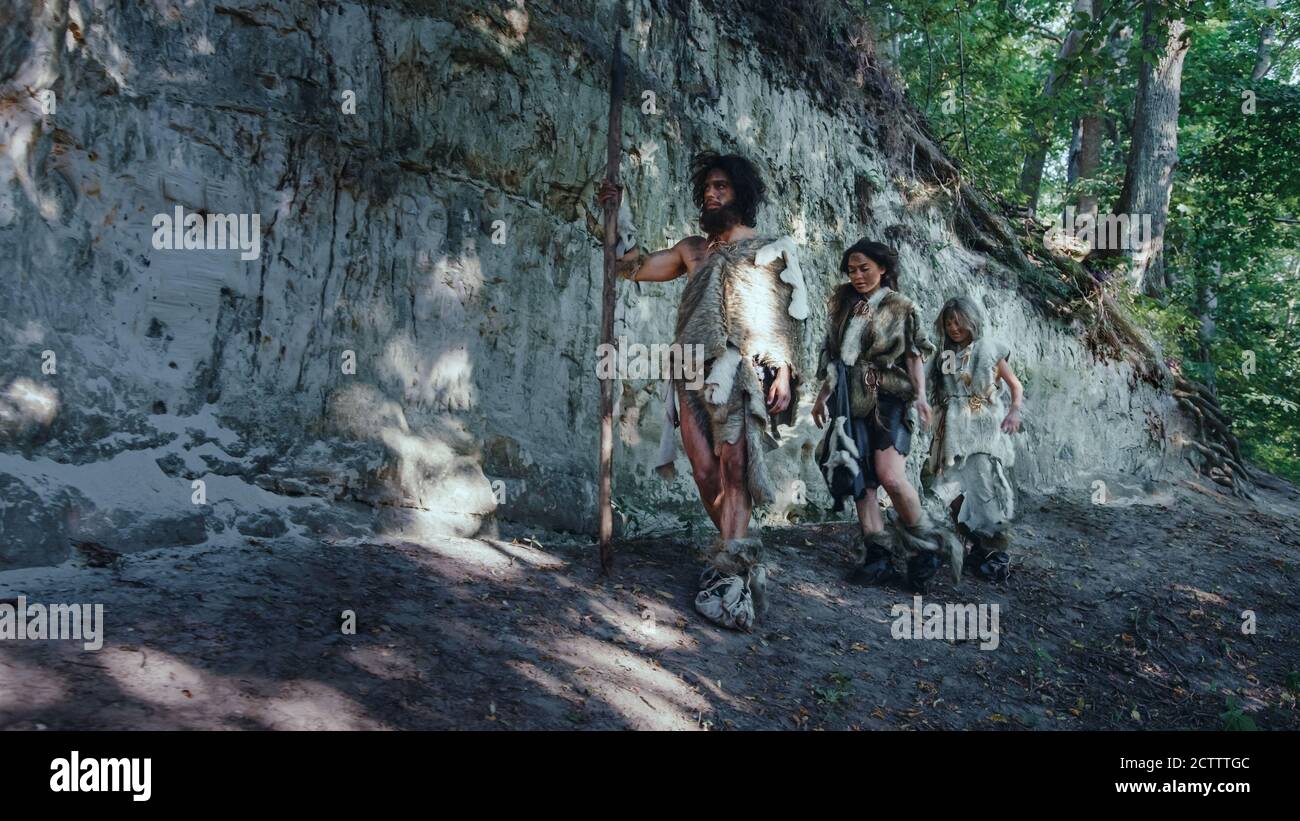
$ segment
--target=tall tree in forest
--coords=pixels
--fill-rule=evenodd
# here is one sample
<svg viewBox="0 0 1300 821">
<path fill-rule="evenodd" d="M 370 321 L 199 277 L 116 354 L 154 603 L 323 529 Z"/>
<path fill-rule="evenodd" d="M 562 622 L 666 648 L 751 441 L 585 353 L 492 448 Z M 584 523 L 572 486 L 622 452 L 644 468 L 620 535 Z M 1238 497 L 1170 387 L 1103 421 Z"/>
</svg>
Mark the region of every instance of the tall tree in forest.
<svg viewBox="0 0 1300 821">
<path fill-rule="evenodd" d="M 1062 41 L 1056 58 L 1043 85 L 1040 101 L 1045 104 L 1051 101 L 1070 72 L 1073 62 L 1080 52 L 1086 31 L 1087 20 L 1092 16 L 1094 0 L 1074 0 L 1073 12 L 1068 33 Z M 1030 213 L 1036 212 L 1047 154 L 1051 143 L 1052 121 L 1050 106 L 1046 113 L 1033 127 L 1033 138 L 1029 152 L 1024 161 L 1018 190 L 1026 197 Z"/>
<path fill-rule="evenodd" d="M 1168 287 L 1163 256 L 1165 230 L 1173 184 L 1173 173 L 1178 161 L 1178 123 L 1183 63 L 1189 47 L 1188 31 L 1178 8 L 1156 0 L 1145 0 L 1142 21 L 1141 60 L 1138 64 L 1138 81 L 1126 172 L 1116 211 L 1133 219 L 1150 217 L 1150 235 L 1135 248 L 1129 249 L 1130 271 L 1139 291 L 1149 296 L 1160 297 Z"/>
<path fill-rule="evenodd" d="M 1265 21 L 1261 29 L 1255 64 L 1251 78 L 1252 83 L 1260 81 L 1268 72 L 1272 64 L 1272 54 L 1271 50 L 1274 45 L 1273 39 L 1275 35 L 1275 24 L 1273 19 L 1270 15 Z M 1271 10 L 1276 8 L 1276 0 L 1263 0 L 1265 8 Z"/>
<path fill-rule="evenodd" d="M 1160 208 L 1158 276 L 1142 284 L 1159 298 L 1117 292 L 1117 302 L 1156 337 L 1165 360 L 1175 362 L 1183 375 L 1207 385 L 1240 442 L 1244 457 L 1300 483 L 1300 311 L 1300 143 L 1295 137 L 1300 107 L 1300 0 L 1099 0 L 1088 17 L 1075 14 L 1063 25 L 1076 0 L 887 0 L 866 5 L 897 46 L 897 59 L 936 137 L 950 153 L 961 157 L 963 175 L 1004 205 L 1021 201 L 1022 165 L 1048 143 L 1034 196 L 1039 213 L 1082 203 L 1090 193 L 1100 198 L 1100 211 L 1157 213 L 1157 208 L 1131 204 L 1162 166 L 1168 170 L 1162 185 L 1146 186 Z M 1101 160 L 1090 176 L 1091 149 L 1083 150 L 1084 121 L 1102 113 Z M 1130 259 L 1100 252 L 1084 263 L 1102 280 L 1103 270 Z M 1070 120 L 1078 120 L 1069 164 L 1056 161 L 1070 138 Z M 955 94 L 963 82 L 971 119 L 964 124 Z M 1173 23 L 1181 22 L 1196 40 L 1189 50 Z M 1051 66 L 1051 98 L 1044 98 L 1044 66 Z M 1067 35 L 1082 30 L 1073 59 Z"/>
<path fill-rule="evenodd" d="M 1077 121 L 1067 170 L 1070 192 L 1077 197 L 1075 204 L 1079 218 L 1095 221 L 1099 210 L 1099 197 L 1095 177 L 1102 166 L 1102 144 L 1107 132 L 1106 108 L 1108 93 L 1107 83 L 1110 78 L 1106 68 L 1115 64 L 1124 49 L 1127 31 L 1119 18 L 1111 22 L 1104 47 L 1099 47 L 1086 63 L 1081 72 L 1081 83 L 1084 100 L 1084 111 Z M 1093 0 L 1092 14 L 1093 20 L 1102 20 L 1101 0 Z"/>
</svg>

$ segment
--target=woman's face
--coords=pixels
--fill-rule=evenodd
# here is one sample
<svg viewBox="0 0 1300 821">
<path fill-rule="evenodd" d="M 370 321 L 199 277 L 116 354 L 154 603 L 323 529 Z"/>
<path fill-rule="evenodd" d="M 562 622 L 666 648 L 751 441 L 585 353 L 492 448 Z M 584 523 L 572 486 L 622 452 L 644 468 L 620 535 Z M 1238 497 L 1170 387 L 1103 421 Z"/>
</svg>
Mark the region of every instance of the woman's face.
<svg viewBox="0 0 1300 821">
<path fill-rule="evenodd" d="M 847 273 L 851 283 L 856 291 L 861 294 L 867 294 L 876 289 L 880 284 L 884 271 L 883 267 L 860 252 L 855 252 L 849 256 L 847 264 Z"/>
<path fill-rule="evenodd" d="M 960 323 L 956 311 L 949 311 L 945 317 L 944 327 L 947 334 L 951 341 L 958 345 L 966 344 L 969 340 L 970 335 L 968 330 Z"/>
</svg>

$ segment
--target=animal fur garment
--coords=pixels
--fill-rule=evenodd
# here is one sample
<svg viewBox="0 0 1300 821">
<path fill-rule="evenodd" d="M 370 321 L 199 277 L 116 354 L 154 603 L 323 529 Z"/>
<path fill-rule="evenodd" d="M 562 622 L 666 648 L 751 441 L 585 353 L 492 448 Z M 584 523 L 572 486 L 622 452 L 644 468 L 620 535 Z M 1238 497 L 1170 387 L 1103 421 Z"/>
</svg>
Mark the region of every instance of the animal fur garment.
<svg viewBox="0 0 1300 821">
<path fill-rule="evenodd" d="M 895 568 L 905 573 L 906 560 L 919 553 L 928 551 L 937 553 L 948 558 L 954 585 L 960 584 L 962 567 L 964 562 L 964 546 L 951 530 L 936 525 L 934 519 L 923 509 L 920 521 L 916 525 L 910 526 L 905 525 L 899 520 L 895 521 L 896 551 L 893 555 Z"/>
<path fill-rule="evenodd" d="M 841 512 L 846 504 L 866 493 L 866 479 L 858 464 L 869 444 L 859 426 L 854 426 L 850 417 L 850 404 L 847 377 L 837 376 L 846 370 L 844 363 L 835 359 L 827 368 L 832 387 L 826 403 L 827 414 L 833 421 L 814 452 L 814 459 L 827 483 L 828 490 L 834 501 L 833 512 Z M 865 437 L 859 442 L 858 436 Z"/>
<path fill-rule="evenodd" d="M 846 429 L 848 418 L 844 416 L 838 416 L 835 420 L 827 446 L 828 459 L 823 469 L 823 473 L 829 487 L 833 485 L 833 473 L 838 466 L 845 466 L 855 478 L 859 473 L 858 461 L 860 457 L 859 449 Z"/>
<path fill-rule="evenodd" d="M 764 553 L 762 541 L 757 536 L 727 540 L 717 539 L 707 550 L 705 556 L 708 562 L 701 575 L 699 592 L 695 600 L 696 610 L 715 624 L 734 629 L 749 629 L 757 618 L 762 616 L 766 609 L 766 568 L 763 562 Z"/>
<path fill-rule="evenodd" d="M 753 625 L 757 614 L 751 589 L 746 578 L 742 576 L 725 576 L 712 567 L 706 567 L 700 577 L 700 590 L 695 599 L 696 611 L 710 621 L 726 628 L 747 630 Z"/>
<path fill-rule="evenodd" d="M 835 437 L 836 447 L 844 450 L 855 459 L 861 457 L 861 453 L 856 444 L 846 431 L 846 426 L 848 419 L 844 416 L 838 416 L 835 421 Z"/>
<path fill-rule="evenodd" d="M 880 375 L 879 391 L 906 399 L 913 399 L 915 391 L 903 360 L 904 354 L 913 353 L 925 360 L 936 350 L 925 334 L 917 308 L 911 300 L 895 291 L 888 290 L 869 314 L 859 313 L 849 319 L 838 347 L 839 357 L 851 371 L 850 376 L 861 382 L 860 369 L 867 363 L 873 364 Z M 855 405 L 854 415 L 864 415 L 872 409 Z"/>
<path fill-rule="evenodd" d="M 793 315 L 792 302 L 796 288 L 781 277 L 788 264 L 789 250 L 765 253 L 766 264 L 757 264 L 756 253 L 775 242 L 772 238 L 758 237 L 718 246 L 687 282 L 678 311 L 674 348 L 678 355 L 700 345 L 707 370 L 706 385 L 703 391 L 690 390 L 678 384 L 679 412 L 691 413 L 708 438 L 713 451 L 719 454 L 722 443 L 735 444 L 744 431 L 748 470 L 747 483 L 752 500 L 758 504 L 774 501 L 776 494 L 765 464 L 764 451 L 776 444 L 764 438 L 769 432 L 779 439 L 778 425 L 793 425 L 798 406 L 793 400 L 785 411 L 769 419 L 763 382 L 751 363 L 773 368 L 790 367 L 792 399 L 797 395 L 801 360 L 799 322 Z M 797 287 L 804 287 L 800 274 Z"/>
<path fill-rule="evenodd" d="M 754 262 L 757 251 L 773 242 L 768 238 L 754 238 L 718 246 L 701 267 L 689 278 L 679 307 L 674 341 L 680 344 L 702 344 L 706 362 L 722 356 L 730 345 L 746 358 L 756 357 L 759 363 L 774 368 L 789 364 L 796 376 L 801 359 L 799 355 L 799 324 L 789 311 L 794 289 L 780 277 L 785 266 L 784 257 L 776 257 L 763 266 Z"/>
<path fill-rule="evenodd" d="M 1000 460 L 986 453 L 975 453 L 968 456 L 961 456 L 932 482 L 931 488 L 936 498 L 948 506 L 960 495 L 963 499 L 957 517 L 958 531 L 985 540 L 992 539 L 1008 532 L 1015 517 L 1015 499 L 1013 489 Z"/>
<path fill-rule="evenodd" d="M 759 249 L 755 256 L 755 265 L 766 266 L 779 257 L 784 258 L 785 266 L 780 275 L 781 280 L 792 286 L 792 293 L 788 311 L 791 316 L 798 320 L 805 320 L 809 314 L 807 291 L 801 268 L 798 260 L 797 247 L 793 239 L 787 236 L 777 240 Z"/>
<path fill-rule="evenodd" d="M 660 477 L 666 480 L 674 479 L 676 474 L 674 465 L 677 450 L 675 429 L 679 424 L 679 411 L 676 391 L 671 379 L 662 379 L 661 398 L 664 409 L 664 418 L 655 470 Z"/>
<path fill-rule="evenodd" d="M 938 417 L 935 434 L 931 441 L 929 470 L 939 476 L 964 457 L 979 453 L 989 454 L 1008 467 L 1014 465 L 1015 453 L 1011 437 L 999 429 L 1006 412 L 1001 385 L 996 373 L 998 362 L 1009 357 L 1010 349 L 1005 343 L 980 337 L 961 350 L 947 345 L 945 353 L 956 367 L 956 372 L 944 372 L 941 355 L 931 369 L 932 392 Z"/>
<path fill-rule="evenodd" d="M 857 476 L 861 472 L 857 464 L 857 459 L 852 457 L 845 450 L 837 450 L 832 452 L 828 461 L 824 469 L 824 475 L 829 486 L 832 482 L 835 469 L 842 466 L 846 468 L 852 476 Z"/>
<path fill-rule="evenodd" d="M 887 555 L 891 555 L 896 551 L 893 538 L 888 530 L 883 530 L 869 535 L 864 535 L 862 539 L 854 543 L 852 550 L 853 564 L 860 566 L 866 563 L 870 547 L 874 547 Z"/>
<path fill-rule="evenodd" d="M 743 359 L 741 352 L 729 346 L 724 353 L 712 362 L 708 370 L 705 381 L 705 400 L 714 405 L 720 405 L 725 403 L 731 395 L 738 369 Z"/>
<path fill-rule="evenodd" d="M 708 548 L 704 557 L 710 565 L 726 575 L 742 575 L 754 566 L 762 563 L 764 558 L 764 547 L 760 537 L 744 537 L 729 540 L 717 539 Z"/>
</svg>

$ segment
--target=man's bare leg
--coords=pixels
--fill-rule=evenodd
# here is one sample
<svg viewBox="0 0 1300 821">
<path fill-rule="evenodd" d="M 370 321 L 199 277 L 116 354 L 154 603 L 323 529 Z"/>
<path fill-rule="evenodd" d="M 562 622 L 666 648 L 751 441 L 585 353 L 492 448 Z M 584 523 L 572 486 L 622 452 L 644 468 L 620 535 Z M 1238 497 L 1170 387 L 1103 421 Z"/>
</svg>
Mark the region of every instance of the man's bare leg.
<svg viewBox="0 0 1300 821">
<path fill-rule="evenodd" d="M 693 475 L 706 511 L 717 528 L 725 535 L 726 531 L 721 516 L 720 499 L 722 492 L 720 481 L 721 475 L 719 463 L 710 446 L 705 432 L 700 428 L 693 412 L 683 401 L 679 401 L 680 430 L 684 449 L 692 467 Z"/>
<path fill-rule="evenodd" d="M 723 539 L 737 539 L 746 537 L 752 508 L 752 503 L 747 482 L 746 425 L 748 420 L 743 420 L 740 436 L 734 444 L 722 443 L 719 456 L 721 479 L 721 531 Z"/>
</svg>

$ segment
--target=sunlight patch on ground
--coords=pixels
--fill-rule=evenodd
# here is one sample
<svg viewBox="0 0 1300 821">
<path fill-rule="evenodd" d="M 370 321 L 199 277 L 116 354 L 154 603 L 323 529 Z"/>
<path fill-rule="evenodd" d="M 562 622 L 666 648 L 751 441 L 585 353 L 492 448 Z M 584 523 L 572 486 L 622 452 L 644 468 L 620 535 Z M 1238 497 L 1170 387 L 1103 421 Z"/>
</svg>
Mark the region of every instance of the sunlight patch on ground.
<svg viewBox="0 0 1300 821">
<path fill-rule="evenodd" d="M 346 654 L 347 660 L 361 669 L 380 679 L 397 680 L 414 678 L 419 669 L 409 656 L 400 652 L 395 648 L 378 645 L 368 645 L 353 648 Z"/>
<path fill-rule="evenodd" d="M 606 702 L 636 729 L 689 729 L 697 726 L 693 714 L 710 709 L 710 704 L 677 676 L 631 652 L 591 638 L 582 637 L 568 640 L 550 650 L 554 655 L 574 667 L 573 675 L 582 677 L 593 696 Z"/>
<path fill-rule="evenodd" d="M 0 710 L 31 709 L 49 707 L 58 703 L 66 698 L 66 688 L 57 675 L 47 671 L 18 661 L 9 654 L 0 658 Z"/>
<path fill-rule="evenodd" d="M 638 603 L 636 609 L 603 599 L 593 599 L 588 602 L 588 609 L 606 625 L 618 631 L 621 638 L 629 644 L 649 649 L 662 650 L 678 646 L 693 647 L 697 644 L 691 637 L 675 626 L 682 617 L 676 610 Z"/>
<path fill-rule="evenodd" d="M 561 681 L 549 673 L 526 661 L 512 659 L 508 661 L 506 665 L 527 680 L 531 682 L 545 692 L 557 697 L 565 699 L 573 699 L 577 697 L 574 687 Z"/>
<path fill-rule="evenodd" d="M 209 685 L 210 675 L 193 667 L 175 656 L 153 648 L 106 647 L 96 656 L 106 671 L 125 692 L 138 699 L 162 707 L 183 709 L 197 703 L 227 696 L 222 687 Z"/>
<path fill-rule="evenodd" d="M 364 711 L 354 701 L 330 686 L 312 681 L 299 681 L 286 685 L 284 694 L 271 699 L 256 710 L 256 716 L 272 729 L 285 730 L 356 730 L 385 729 L 383 725 L 364 716 Z"/>
<path fill-rule="evenodd" d="M 440 536 L 436 539 L 417 547 L 462 565 L 466 575 L 478 580 L 499 582 L 506 580 L 513 582 L 521 581 L 527 568 L 561 569 L 564 565 L 557 560 L 553 566 L 526 563 L 501 547 L 499 542 L 489 542 L 481 540 Z"/>
<path fill-rule="evenodd" d="M 541 549 L 522 544 L 512 543 L 494 539 L 483 539 L 482 542 L 509 556 L 517 562 L 521 562 L 534 569 L 543 570 L 562 570 L 567 568 L 567 563 L 545 552 Z"/>
<path fill-rule="evenodd" d="M 166 709 L 170 719 L 183 722 L 188 718 L 201 720 L 203 726 L 210 726 L 214 718 L 224 726 L 237 727 L 234 718 L 257 720 L 271 729 L 302 730 L 347 729 L 383 729 L 382 725 L 364 717 L 365 710 L 335 688 L 312 681 L 294 681 L 283 684 L 275 697 L 262 699 L 245 690 L 255 682 L 246 677 L 228 677 L 198 669 L 173 655 L 154 648 L 105 648 L 98 657 L 106 671 L 127 694 L 141 701 Z"/>
</svg>

